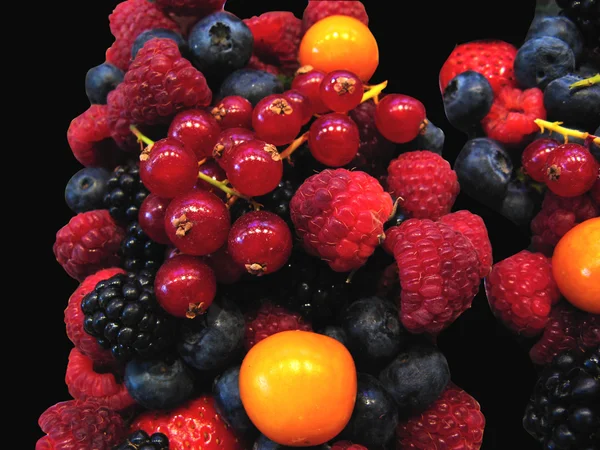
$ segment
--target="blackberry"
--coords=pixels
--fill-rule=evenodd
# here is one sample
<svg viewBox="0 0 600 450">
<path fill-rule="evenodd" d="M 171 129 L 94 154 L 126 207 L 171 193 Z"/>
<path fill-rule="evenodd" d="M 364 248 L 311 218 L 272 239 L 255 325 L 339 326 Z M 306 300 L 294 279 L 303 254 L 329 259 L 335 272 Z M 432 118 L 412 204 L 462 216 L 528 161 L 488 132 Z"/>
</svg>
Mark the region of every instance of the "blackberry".
<svg viewBox="0 0 600 450">
<path fill-rule="evenodd" d="M 149 193 L 143 184 L 140 179 L 138 163 L 130 162 L 129 164 L 118 166 L 115 168 L 111 177 L 107 182 L 107 192 L 104 198 L 105 207 L 113 218 L 120 223 L 129 223 L 138 219 L 138 214 L 140 206 Z"/>
<path fill-rule="evenodd" d="M 527 432 L 540 442 L 545 450 L 600 450 L 600 348 L 596 347 L 585 354 L 570 350 L 557 355 L 549 366 L 545 368 L 536 384 L 531 400 L 527 406 L 523 420 L 523 425 Z"/>
<path fill-rule="evenodd" d="M 169 450 L 169 441 L 166 435 L 158 432 L 153 434 L 150 437 L 144 430 L 138 430 L 133 432 L 122 442 L 116 446 L 113 450 Z"/>
<path fill-rule="evenodd" d="M 137 221 L 128 224 L 126 235 L 121 244 L 122 267 L 127 271 L 132 272 L 143 270 L 147 270 L 155 272 L 159 269 L 165 257 L 166 250 L 166 246 L 158 243 L 150 239 L 142 229 Z"/>
<path fill-rule="evenodd" d="M 177 320 L 165 313 L 157 302 L 154 292 L 154 273 L 144 270 L 136 273 L 118 274 L 97 284 L 94 290 L 82 299 L 81 307 L 84 314 L 84 328 L 87 333 L 94 337 L 103 348 L 110 349 L 117 360 L 128 361 L 134 357 L 149 358 L 160 356 L 175 342 Z"/>
<path fill-rule="evenodd" d="M 592 48 L 596 47 L 600 47 L 600 0 L 556 0 L 557 5 L 562 9 L 561 14 L 563 14 L 573 21 L 578 26 L 584 37 L 588 47 Z"/>
</svg>

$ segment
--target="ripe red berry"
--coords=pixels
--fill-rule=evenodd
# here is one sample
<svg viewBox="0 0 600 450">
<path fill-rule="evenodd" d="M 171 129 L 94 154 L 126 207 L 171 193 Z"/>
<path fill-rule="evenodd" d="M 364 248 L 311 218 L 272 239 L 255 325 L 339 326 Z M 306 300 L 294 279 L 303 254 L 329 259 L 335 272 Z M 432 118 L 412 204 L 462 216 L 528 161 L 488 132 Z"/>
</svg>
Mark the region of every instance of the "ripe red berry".
<svg viewBox="0 0 600 450">
<path fill-rule="evenodd" d="M 301 120 L 302 125 L 307 124 L 311 119 L 313 114 L 312 110 L 312 106 L 310 101 L 308 97 L 303 94 L 299 91 L 294 89 L 291 89 L 281 94 L 290 104 L 294 108 L 296 108 L 300 111 L 302 119 Z"/>
<path fill-rule="evenodd" d="M 320 93 L 323 103 L 332 111 L 341 113 L 345 113 L 357 107 L 361 102 L 364 90 L 362 81 L 354 73 L 344 70 L 339 70 L 328 73 L 324 78 L 320 87 Z"/>
<path fill-rule="evenodd" d="M 252 124 L 252 116 L 253 108 L 251 103 L 246 98 L 239 96 L 226 96 L 211 110 L 211 113 L 220 126 L 222 130 L 230 128 L 251 128 Z"/>
<path fill-rule="evenodd" d="M 176 317 L 192 319 L 198 315 L 203 314 L 212 303 L 216 294 L 217 286 L 214 272 L 207 264 L 196 257 L 188 255 L 178 255 L 165 261 L 156 273 L 154 289 L 158 302 L 166 312 Z"/>
<path fill-rule="evenodd" d="M 296 109 L 281 95 L 274 94 L 264 98 L 258 103 L 254 109 L 252 119 L 252 125 L 258 138 L 277 146 L 284 145 L 291 143 L 299 133 L 302 125 L 302 114 L 300 110 Z"/>
<path fill-rule="evenodd" d="M 205 262 L 212 268 L 218 283 L 223 284 L 233 284 L 240 280 L 242 276 L 247 272 L 244 266 L 236 263 L 232 258 L 227 248 L 227 244 L 220 249 L 213 253 L 205 257 Z"/>
<path fill-rule="evenodd" d="M 280 182 L 283 174 L 283 163 L 279 153 L 275 146 L 263 141 L 256 139 L 241 144 L 232 149 L 228 158 L 227 163 L 226 172 L 227 178 L 233 187 L 242 194 L 249 197 L 259 196 L 264 195 L 274 190 Z"/>
<path fill-rule="evenodd" d="M 250 130 L 242 128 L 229 128 L 229 129 L 222 131 L 218 138 L 217 142 L 214 146 L 212 156 L 222 168 L 226 168 L 226 162 L 232 148 L 244 142 L 251 140 L 255 138 L 255 133 Z"/>
<path fill-rule="evenodd" d="M 387 139 L 396 143 L 406 143 L 416 138 L 423 127 L 426 119 L 426 111 L 424 105 L 418 100 L 412 97 L 401 94 L 390 94 L 382 98 L 377 106 L 375 117 L 375 121 L 378 131 Z"/>
<path fill-rule="evenodd" d="M 185 147 L 193 151 L 196 156 L 197 160 L 212 156 L 212 152 L 221 131 L 219 124 L 211 114 L 205 111 L 197 109 L 192 109 L 183 111 L 177 114 L 172 121 L 168 131 L 168 136 L 180 140 Z"/>
<path fill-rule="evenodd" d="M 358 127 L 350 117 L 346 115 L 337 113 L 330 113 L 317 118 L 310 127 L 309 136 L 309 149 L 314 158 L 320 162 L 330 167 L 340 167 L 351 162 L 356 155 L 360 145 L 360 137 Z"/>
<path fill-rule="evenodd" d="M 546 162 L 549 156 L 555 149 L 561 145 L 558 141 L 548 138 L 542 138 L 534 141 L 526 147 L 522 154 L 522 166 L 526 174 L 530 176 L 534 180 L 538 182 L 546 182 L 546 177 L 545 169 Z"/>
<path fill-rule="evenodd" d="M 266 211 L 255 211 L 244 214 L 236 221 L 231 228 L 228 239 L 228 250 L 233 260 L 237 263 L 244 266 L 250 274 L 259 276 L 275 272 L 285 265 L 291 254 L 293 244 L 290 229 L 283 219 L 273 213 Z"/>
<path fill-rule="evenodd" d="M 186 193 L 193 188 L 197 179 L 197 158 L 189 148 L 183 146 L 181 142 L 173 138 L 164 138 L 147 147 L 145 151 L 140 155 L 140 179 L 148 190 L 159 197 L 170 198 Z"/>
<path fill-rule="evenodd" d="M 291 84 L 291 88 L 298 91 L 309 99 L 313 114 L 321 114 L 329 111 L 329 109 L 323 102 L 321 98 L 320 87 L 326 73 L 313 69 L 311 65 L 299 68 L 294 79 Z"/>
<path fill-rule="evenodd" d="M 224 169 L 213 159 L 207 161 L 198 168 L 199 173 L 201 173 L 211 178 L 216 181 L 222 182 L 227 178 Z M 202 190 L 214 193 L 220 198 L 224 199 L 226 195 L 223 191 L 203 180 L 199 178 L 198 179 L 193 189 Z"/>
<path fill-rule="evenodd" d="M 206 191 L 194 190 L 173 199 L 167 209 L 165 217 L 165 229 L 170 240 L 182 253 L 199 256 L 210 254 L 218 249 L 226 242 L 230 227 L 230 216 L 229 211 L 223 202 L 215 195 Z"/>
<path fill-rule="evenodd" d="M 581 195 L 590 190 L 600 175 L 600 166 L 591 153 L 584 147 L 578 144 L 567 143 L 557 147 L 547 158 L 545 167 L 546 183 L 549 189 L 556 194 L 563 197 L 571 197 Z"/>
<path fill-rule="evenodd" d="M 155 242 L 166 245 L 170 244 L 170 241 L 165 231 L 164 220 L 167 208 L 171 200 L 157 196 L 153 194 L 149 194 L 145 199 L 140 207 L 138 215 L 138 221 L 143 231 Z"/>
</svg>

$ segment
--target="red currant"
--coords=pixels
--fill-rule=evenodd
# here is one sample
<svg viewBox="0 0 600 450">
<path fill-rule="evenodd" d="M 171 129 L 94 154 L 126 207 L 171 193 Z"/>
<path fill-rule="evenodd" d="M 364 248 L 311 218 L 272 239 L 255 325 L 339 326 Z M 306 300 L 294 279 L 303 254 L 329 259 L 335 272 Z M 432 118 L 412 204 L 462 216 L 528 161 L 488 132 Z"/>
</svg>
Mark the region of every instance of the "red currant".
<svg viewBox="0 0 600 450">
<path fill-rule="evenodd" d="M 243 195 L 251 197 L 264 195 L 274 190 L 278 185 L 281 180 L 283 173 L 283 163 L 277 148 L 273 145 L 257 139 L 242 143 L 232 149 L 228 157 L 226 171 L 227 178 L 233 187 Z"/>
<path fill-rule="evenodd" d="M 546 178 L 545 167 L 548 156 L 558 147 L 561 145 L 558 141 L 548 138 L 542 138 L 534 141 L 526 147 L 522 154 L 522 166 L 526 174 L 527 174 L 534 180 L 538 182 L 545 182 Z"/>
<path fill-rule="evenodd" d="M 546 161 L 545 169 L 546 177 L 546 184 L 551 191 L 560 196 L 565 197 L 572 197 L 584 194 L 589 191 L 600 176 L 600 166 L 588 149 L 578 144 L 567 143 L 559 146 L 551 152 Z"/>
<path fill-rule="evenodd" d="M 345 113 L 357 107 L 361 102 L 364 90 L 362 81 L 353 73 L 345 70 L 337 70 L 327 74 L 324 78 L 320 86 L 320 93 L 323 103 L 332 111 L 341 113 Z"/>
<path fill-rule="evenodd" d="M 190 110 L 185 110 L 177 114 L 172 121 L 168 131 L 168 136 L 178 139 L 188 148 L 194 152 L 198 160 L 211 156 L 213 148 L 216 143 L 221 130 L 218 123 L 211 114 L 202 110 L 192 109 Z"/>
<path fill-rule="evenodd" d="M 412 97 L 401 94 L 389 94 L 382 98 L 378 103 L 375 115 L 375 123 L 380 133 L 387 139 L 395 143 L 406 143 L 415 139 L 426 124 L 426 111 L 424 105 L 418 100 Z"/>
<path fill-rule="evenodd" d="M 229 128 L 229 129 L 222 131 L 214 147 L 212 155 L 217 162 L 222 168 L 226 167 L 226 162 L 231 149 L 240 144 L 255 138 L 255 133 L 250 130 L 242 128 Z"/>
<path fill-rule="evenodd" d="M 259 276 L 275 272 L 285 265 L 291 254 L 292 248 L 292 237 L 289 227 L 282 218 L 273 213 L 266 211 L 255 211 L 244 214 L 236 221 L 231 228 L 228 239 L 228 250 L 233 260 L 237 263 L 244 266 L 250 274 Z"/>
<path fill-rule="evenodd" d="M 220 101 L 211 111 L 212 116 L 216 119 L 222 129 L 235 128 L 251 128 L 252 124 L 252 114 L 253 108 L 251 103 L 246 98 L 239 96 L 227 96 Z"/>
<path fill-rule="evenodd" d="M 204 258 L 206 262 L 213 270 L 218 283 L 223 284 L 233 284 L 240 280 L 246 272 L 245 267 L 234 262 L 227 249 L 227 245 Z"/>
<path fill-rule="evenodd" d="M 324 72 L 318 70 L 314 70 L 311 66 L 306 66 L 299 69 L 298 70 L 295 77 L 291 84 L 291 88 L 298 91 L 309 99 L 312 110 L 312 114 L 322 114 L 330 111 L 321 98 L 320 90 L 320 86 L 325 76 Z"/>
<path fill-rule="evenodd" d="M 298 135 L 302 126 L 302 113 L 299 109 L 295 109 L 282 95 L 274 94 L 263 98 L 256 106 L 253 111 L 252 122 L 257 138 L 265 141 L 277 146 L 285 145 L 291 143 Z"/>
<path fill-rule="evenodd" d="M 171 198 L 185 193 L 192 189 L 197 179 L 197 159 L 193 152 L 176 139 L 172 138 L 164 138 L 147 147 L 140 155 L 140 179 L 147 189 L 152 193 L 160 197 Z"/>
<path fill-rule="evenodd" d="M 316 160 L 330 167 L 339 167 L 351 162 L 356 155 L 358 151 L 360 143 L 360 137 L 358 128 L 355 122 L 346 115 L 337 113 L 330 113 L 317 118 L 310 127 L 308 144 L 311 153 Z"/>
<path fill-rule="evenodd" d="M 198 168 L 198 171 L 206 175 L 214 180 L 221 182 L 227 178 L 224 170 L 216 161 L 211 159 L 207 161 Z M 215 194 L 221 198 L 225 198 L 226 194 L 221 190 L 201 179 L 198 179 L 194 187 L 194 189 L 207 191 Z"/>
<path fill-rule="evenodd" d="M 176 317 L 193 319 L 198 315 L 203 314 L 212 303 L 216 294 L 217 287 L 215 275 L 212 269 L 198 258 L 190 255 L 179 255 L 166 260 L 155 274 L 154 289 L 157 301 L 166 312 Z"/>
<path fill-rule="evenodd" d="M 289 102 L 293 108 L 296 108 L 300 110 L 302 118 L 302 125 L 304 125 L 310 121 L 313 115 L 312 111 L 312 107 L 310 101 L 307 97 L 297 90 L 292 89 L 284 92 L 282 95 Z"/>
<path fill-rule="evenodd" d="M 149 194 L 145 199 L 140 207 L 138 215 L 138 222 L 143 231 L 154 241 L 161 244 L 166 245 L 170 244 L 170 241 L 165 231 L 164 220 L 167 208 L 171 200 L 159 197 L 153 194 Z"/>
<path fill-rule="evenodd" d="M 229 211 L 223 201 L 214 194 L 206 191 L 194 190 L 172 200 L 167 209 L 165 217 L 165 230 L 170 240 L 182 253 L 199 256 L 207 255 L 217 250 L 226 242 L 231 223 Z"/>
</svg>

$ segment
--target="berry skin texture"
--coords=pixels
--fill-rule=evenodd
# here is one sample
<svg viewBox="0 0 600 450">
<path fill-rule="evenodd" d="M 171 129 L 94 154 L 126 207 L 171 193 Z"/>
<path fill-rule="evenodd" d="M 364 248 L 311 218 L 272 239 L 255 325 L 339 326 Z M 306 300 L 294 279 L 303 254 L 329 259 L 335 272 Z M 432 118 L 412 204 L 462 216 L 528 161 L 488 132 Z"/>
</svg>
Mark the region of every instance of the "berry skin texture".
<svg viewBox="0 0 600 450">
<path fill-rule="evenodd" d="M 579 61 L 584 45 L 583 37 L 572 20 L 565 16 L 555 16 L 541 17 L 533 22 L 525 38 L 525 41 L 542 37 L 548 36 L 560 39 L 566 43 L 572 50 L 576 59 Z M 562 3 L 560 0 L 557 4 Z"/>
<path fill-rule="evenodd" d="M 69 276 L 79 281 L 101 269 L 117 266 L 120 260 L 118 253 L 122 239 L 125 235 L 123 228 L 116 224 L 107 210 L 93 210 L 74 216 L 69 222 L 57 232 L 53 250 L 55 256 L 57 260 L 65 270 Z"/>
<path fill-rule="evenodd" d="M 184 146 L 190 150 L 195 154 L 198 161 L 204 158 L 208 158 L 212 157 L 212 152 L 221 131 L 219 124 L 213 116 L 205 111 L 197 109 L 180 111 L 173 119 L 169 127 L 168 136 L 177 139 L 182 142 Z"/>
<path fill-rule="evenodd" d="M 304 247 L 309 253 L 324 259 L 335 272 L 346 272 L 361 267 L 384 238 L 383 225 L 392 213 L 393 205 L 392 198 L 383 189 L 377 180 L 364 172 L 341 169 L 327 169 L 306 179 L 296 192 L 290 203 L 291 215 L 297 234 L 302 240 Z"/>
<path fill-rule="evenodd" d="M 327 73 L 319 70 L 315 70 L 311 65 L 299 68 L 291 84 L 291 88 L 299 92 L 309 99 L 309 103 L 312 109 L 311 114 L 322 114 L 330 111 L 329 109 L 325 104 L 321 98 L 321 94 L 320 87 Z"/>
<path fill-rule="evenodd" d="M 158 7 L 166 12 L 171 12 L 183 16 L 189 16 L 202 17 L 214 12 L 222 10 L 226 0 L 156 0 L 155 2 Z"/>
<path fill-rule="evenodd" d="M 504 41 L 491 41 L 475 41 L 456 46 L 443 65 L 439 75 L 439 83 L 442 94 L 451 80 L 457 75 L 469 70 L 481 73 L 487 78 L 496 96 L 505 87 L 516 87 L 513 66 L 518 49 Z"/>
<path fill-rule="evenodd" d="M 367 448 L 363 446 L 358 444 L 354 444 L 350 441 L 338 441 L 333 444 L 331 448 L 333 449 L 331 450 L 368 450 Z"/>
<path fill-rule="evenodd" d="M 241 69 L 234 72 L 223 81 L 219 89 L 217 97 L 220 100 L 228 96 L 240 96 L 247 99 L 254 107 L 261 100 L 267 96 L 273 94 L 280 94 L 284 92 L 284 87 L 282 81 L 275 75 L 261 70 L 247 69 Z"/>
<path fill-rule="evenodd" d="M 169 444 L 167 437 L 161 433 L 155 433 L 150 436 L 142 430 L 138 430 L 128 435 L 124 442 L 122 442 L 112 450 L 131 450 L 132 446 L 139 446 L 136 448 L 143 448 L 149 450 L 168 450 Z"/>
<path fill-rule="evenodd" d="M 256 431 L 256 429 L 245 412 L 240 396 L 239 389 L 239 378 L 240 366 L 236 365 L 225 370 L 223 373 L 216 377 L 213 383 L 212 390 L 215 402 L 215 408 L 222 418 L 231 426 L 238 436 L 252 436 Z"/>
<path fill-rule="evenodd" d="M 270 95 L 261 100 L 255 107 L 253 111 L 252 121 L 252 125 L 258 138 L 276 146 L 281 146 L 291 143 L 299 133 L 302 125 L 302 112 L 296 109 L 281 95 Z"/>
<path fill-rule="evenodd" d="M 111 172 L 103 168 L 88 167 L 81 169 L 72 176 L 65 189 L 65 201 L 67 205 L 76 214 L 102 208 L 104 207 L 104 197 L 107 190 L 107 181 L 111 176 Z"/>
<path fill-rule="evenodd" d="M 255 135 L 253 131 L 241 128 L 231 128 L 221 132 L 213 149 L 212 155 L 214 159 L 223 170 L 229 165 L 229 157 L 233 149 L 237 146 L 247 141 L 255 140 Z"/>
<path fill-rule="evenodd" d="M 544 90 L 551 81 L 573 72 L 576 66 L 576 60 L 572 49 L 566 42 L 558 38 L 549 36 L 545 36 L 528 40 L 522 45 L 517 53 L 514 64 L 515 77 L 519 86 L 523 89 L 527 89 L 535 87 Z"/>
<path fill-rule="evenodd" d="M 398 199 L 398 204 L 410 217 L 435 220 L 450 212 L 460 190 L 456 172 L 451 169 L 449 162 L 437 154 L 429 151 L 415 151 L 402 154 L 391 162 L 388 168 L 388 175 L 387 180 L 388 190 L 393 197 Z"/>
<path fill-rule="evenodd" d="M 487 136 L 503 144 L 512 145 L 518 145 L 523 142 L 526 137 L 540 130 L 533 120 L 538 119 L 546 120 L 546 110 L 544 106 L 544 93 L 538 88 L 522 90 L 506 87 L 498 93 L 487 116 L 482 120 L 481 124 Z"/>
<path fill-rule="evenodd" d="M 334 15 L 344 15 L 352 17 L 358 20 L 368 27 L 369 19 L 364 4 L 360 1 L 350 1 L 340 0 L 336 1 L 326 0 L 310 0 L 303 13 L 302 23 L 304 32 L 317 22 L 327 17 Z"/>
<path fill-rule="evenodd" d="M 570 87 L 573 83 L 583 80 L 581 76 L 572 74 L 568 74 L 551 82 L 544 91 L 544 104 L 547 111 L 547 116 L 549 121 L 564 121 L 564 126 L 590 132 L 596 129 L 600 123 L 600 109 L 598 106 L 600 103 L 600 84 L 596 84 L 582 89 L 571 89 Z M 594 73 L 598 73 L 597 67 Z"/>
<path fill-rule="evenodd" d="M 316 160 L 329 167 L 341 167 L 351 162 L 357 154 L 360 144 L 360 134 L 357 126 L 351 118 L 344 114 L 338 113 L 330 113 L 321 116 L 314 121 L 309 130 L 309 138 L 308 143 L 310 151 Z"/>
<path fill-rule="evenodd" d="M 163 433 L 169 440 L 169 450 L 240 450 L 244 448 L 242 444 L 219 415 L 214 406 L 214 399 L 210 396 L 203 396 L 187 402 L 175 409 L 148 411 L 137 417 L 130 426 L 130 430 L 142 429 L 149 434 L 157 432 Z"/>
<path fill-rule="evenodd" d="M 181 54 L 186 55 L 189 51 L 187 44 L 187 42 L 180 33 L 172 30 L 164 29 L 153 29 L 147 30 L 139 34 L 133 43 L 131 53 L 132 60 L 136 58 L 139 51 L 144 45 L 148 41 L 155 38 L 164 38 L 173 40 L 177 44 Z"/>
<path fill-rule="evenodd" d="M 245 350 L 250 350 L 254 345 L 272 335 L 284 331 L 296 330 L 307 331 L 312 331 L 311 324 L 305 321 L 302 315 L 298 313 L 289 311 L 283 307 L 266 302 L 258 310 L 249 314 L 245 317 L 246 323 L 244 342 Z"/>
<path fill-rule="evenodd" d="M 254 139 L 249 141 L 242 143 L 233 148 L 227 156 L 226 169 L 225 171 L 228 179 L 232 186 L 242 194 L 251 197 L 265 195 L 273 191 L 281 181 L 283 173 L 283 162 L 276 147 L 258 139 Z"/>
<path fill-rule="evenodd" d="M 240 96 L 230 96 L 222 99 L 217 105 L 212 108 L 211 113 L 217 122 L 221 130 L 232 128 L 243 128 L 248 129 L 252 128 L 252 116 L 253 108 L 251 103 L 246 99 Z"/>
<path fill-rule="evenodd" d="M 409 219 L 399 226 L 393 252 L 398 266 L 400 283 L 402 288 L 400 299 L 400 317 L 403 325 L 409 332 L 437 334 L 447 327 L 469 308 L 479 288 L 480 280 L 480 266 L 476 249 L 468 238 L 444 224 L 426 219 Z"/>
<path fill-rule="evenodd" d="M 426 124 L 426 111 L 424 105 L 418 100 L 412 97 L 401 94 L 390 94 L 381 99 L 376 109 L 375 118 L 375 122 L 378 130 L 385 138 L 395 143 L 406 143 L 416 138 L 419 134 Z"/>
<path fill-rule="evenodd" d="M 165 245 L 172 244 L 165 231 L 164 220 L 166 210 L 170 202 L 170 199 L 166 199 L 150 194 L 146 198 L 140 207 L 138 217 L 138 222 L 143 231 L 149 238 L 157 243 Z"/>
<path fill-rule="evenodd" d="M 85 79 L 85 90 L 90 104 L 107 104 L 107 96 L 110 91 L 114 90 L 119 83 L 122 82 L 125 73 L 120 69 L 108 63 L 103 63 L 88 70 Z"/>
<path fill-rule="evenodd" d="M 37 442 L 35 450 L 81 449 L 110 450 L 124 438 L 127 432 L 126 426 L 122 417 L 116 412 L 91 400 L 84 401 L 70 400 L 55 404 L 42 413 L 38 421 L 39 426 L 46 435 Z"/>
<path fill-rule="evenodd" d="M 521 156 L 522 166 L 526 174 L 530 176 L 533 180 L 541 183 L 545 182 L 547 175 L 545 172 L 546 162 L 549 156 L 555 149 L 561 145 L 558 141 L 550 138 L 541 138 L 534 141 L 526 147 Z"/>
<path fill-rule="evenodd" d="M 485 280 L 485 288 L 490 307 L 495 316 L 506 326 L 514 332 L 529 337 L 535 336 L 541 333 L 547 325 L 549 316 L 552 308 L 560 299 L 560 294 L 552 273 L 551 261 L 541 253 L 534 253 L 524 250 L 495 264 L 490 274 Z"/>
<path fill-rule="evenodd" d="M 549 189 L 556 194 L 563 197 L 572 197 L 584 194 L 591 189 L 594 184 L 600 177 L 600 165 L 591 154 L 588 149 L 578 144 L 571 144 L 567 143 L 558 147 L 548 156 L 545 166 L 545 182 Z"/>
<path fill-rule="evenodd" d="M 488 113 L 493 103 L 494 97 L 493 91 L 486 77 L 477 72 L 471 70 L 459 74 L 450 81 L 443 94 L 444 111 L 449 122 L 457 129 L 467 132 L 476 127 L 480 122 Z"/>
<path fill-rule="evenodd" d="M 398 448 L 415 449 L 445 448 L 449 450 L 479 450 L 482 444 L 485 425 L 485 418 L 480 409 L 479 403 L 465 391 L 450 383 L 441 395 L 426 411 L 399 424 L 396 431 L 397 444 Z"/>
<path fill-rule="evenodd" d="M 321 96 L 324 102 L 328 108 L 335 112 L 341 113 L 345 113 L 357 107 L 361 102 L 364 90 L 362 81 L 354 74 L 348 71 L 341 70 L 331 72 L 325 76 L 320 88 Z"/>
<path fill-rule="evenodd" d="M 290 104 L 294 108 L 298 108 L 301 112 L 302 118 L 301 125 L 306 125 L 312 118 L 312 107 L 310 103 L 310 99 L 300 92 L 294 89 L 287 90 L 282 95 Z"/>
</svg>

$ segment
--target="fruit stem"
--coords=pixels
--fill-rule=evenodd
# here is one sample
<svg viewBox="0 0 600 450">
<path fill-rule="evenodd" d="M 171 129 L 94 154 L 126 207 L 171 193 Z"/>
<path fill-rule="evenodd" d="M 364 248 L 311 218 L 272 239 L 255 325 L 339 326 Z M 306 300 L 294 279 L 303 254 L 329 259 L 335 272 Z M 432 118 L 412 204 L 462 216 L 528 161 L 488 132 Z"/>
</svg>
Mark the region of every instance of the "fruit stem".
<svg viewBox="0 0 600 450">
<path fill-rule="evenodd" d="M 540 119 L 535 119 L 534 122 L 539 126 L 542 133 L 547 129 L 558 133 L 564 136 L 565 143 L 568 143 L 568 136 L 579 138 L 585 140 L 591 138 L 595 144 L 600 144 L 600 137 L 595 136 L 587 132 L 583 132 L 576 130 L 571 129 L 560 126 L 564 122 L 550 122 Z"/>
<path fill-rule="evenodd" d="M 368 89 L 364 93 L 362 98 L 361 103 L 365 102 L 372 98 L 373 98 L 375 103 L 377 104 L 379 100 L 379 96 L 383 90 L 387 87 L 388 83 L 387 80 L 375 85 L 370 85 L 366 87 Z"/>
<path fill-rule="evenodd" d="M 198 162 L 198 167 L 199 167 L 206 163 L 208 159 L 209 158 L 204 158 L 199 161 Z"/>
<path fill-rule="evenodd" d="M 571 84 L 569 87 L 570 90 L 582 87 L 588 87 L 600 83 L 600 73 L 597 74 L 593 76 L 576 82 Z"/>
<path fill-rule="evenodd" d="M 140 132 L 138 128 L 134 125 L 130 125 L 130 129 L 135 136 L 137 137 L 139 142 L 142 142 L 150 146 L 154 144 L 154 141 L 149 138 Z"/>
<path fill-rule="evenodd" d="M 261 205 L 250 198 L 227 186 L 225 182 L 218 181 L 207 175 L 201 172 L 198 173 L 198 178 L 221 190 L 233 198 L 241 198 L 245 200 L 251 204 L 255 210 L 259 210 Z"/>
<path fill-rule="evenodd" d="M 309 132 L 307 131 L 294 140 L 280 155 L 281 159 L 289 159 L 293 152 L 299 148 L 302 144 L 308 140 Z"/>
</svg>

